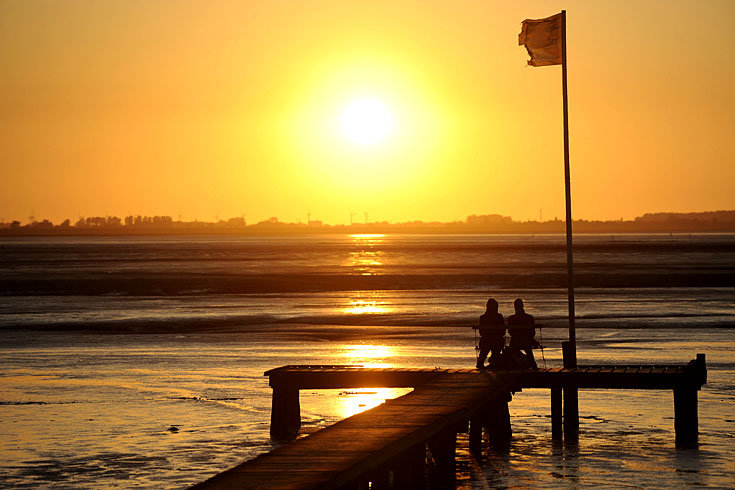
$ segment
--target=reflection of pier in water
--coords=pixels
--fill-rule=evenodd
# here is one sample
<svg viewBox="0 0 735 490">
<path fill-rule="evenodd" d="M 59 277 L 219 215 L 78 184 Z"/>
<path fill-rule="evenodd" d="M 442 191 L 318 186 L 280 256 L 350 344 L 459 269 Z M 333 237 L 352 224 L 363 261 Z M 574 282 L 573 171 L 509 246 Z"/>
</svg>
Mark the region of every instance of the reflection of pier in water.
<svg viewBox="0 0 735 490">
<path fill-rule="evenodd" d="M 464 369 L 431 369 L 363 368 L 359 366 L 284 366 L 266 372 L 273 390 L 271 433 L 275 439 L 294 439 L 300 428 L 299 389 L 309 389 L 414 387 L 412 392 L 336 423 L 311 435 L 287 444 L 220 474 L 200 484 L 196 488 L 362 489 L 373 488 L 424 488 L 428 460 L 431 464 L 431 477 L 440 485 L 450 486 L 453 479 L 457 432 L 469 432 L 470 451 L 480 459 L 482 430 L 495 442 L 507 441 L 512 431 L 508 407 L 512 393 L 527 388 L 550 388 L 552 436 L 575 444 L 579 423 L 575 406 L 566 414 L 562 408 L 562 392 L 565 388 L 642 389 L 672 389 L 674 401 L 676 444 L 682 446 L 696 445 L 698 433 L 697 392 L 706 381 L 705 355 L 700 354 L 686 366 L 582 366 L 575 368 L 556 368 L 533 371 L 483 371 Z"/>
</svg>

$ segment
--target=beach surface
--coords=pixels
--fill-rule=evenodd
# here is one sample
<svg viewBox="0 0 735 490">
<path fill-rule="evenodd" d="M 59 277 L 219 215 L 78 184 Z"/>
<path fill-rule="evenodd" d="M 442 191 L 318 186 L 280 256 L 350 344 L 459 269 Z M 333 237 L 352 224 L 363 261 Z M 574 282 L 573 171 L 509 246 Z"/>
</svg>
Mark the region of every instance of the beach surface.
<svg viewBox="0 0 735 490">
<path fill-rule="evenodd" d="M 529 237 L 328 237 L 221 241 L 125 239 L 2 241 L 2 282 L 0 372 L 0 486 L 74 488 L 124 487 L 183 488 L 273 448 L 269 437 L 270 389 L 262 372 L 286 364 L 361 364 L 366 366 L 467 368 L 475 365 L 473 325 L 490 295 L 497 298 L 507 318 L 518 295 L 543 327 L 537 334 L 546 348 L 535 353 L 540 365 L 559 366 L 565 331 L 566 290 L 552 282 L 564 271 L 563 237 L 541 237 L 542 245 L 528 245 Z M 516 394 L 510 405 L 514 435 L 508 452 L 485 447 L 486 460 L 480 465 L 467 454 L 466 436 L 459 435 L 458 488 L 628 486 L 658 488 L 687 485 L 729 487 L 735 477 L 735 321 L 735 288 L 723 284 L 735 266 L 735 240 L 732 236 L 650 237 L 581 237 L 580 266 L 582 276 L 600 277 L 577 290 L 579 363 L 679 364 L 706 353 L 709 379 L 699 395 L 700 448 L 679 450 L 674 447 L 673 398 L 671 391 L 581 390 L 580 395 L 581 434 L 578 447 L 559 446 L 551 441 L 548 390 L 528 390 Z M 301 401 L 304 435 L 408 391 L 391 389 L 303 391 Z M 394 279 L 397 286 L 362 288 L 334 289 L 334 284 L 353 285 L 383 275 Z M 235 284 L 258 284 L 257 277 L 270 277 L 261 291 L 231 292 Z M 305 274 L 326 279 L 298 292 L 290 290 Z M 661 273 L 672 283 L 667 286 L 647 276 Z M 265 254 L 274 246 L 291 252 Z M 185 272 L 190 280 L 170 279 Z M 627 287 L 616 286 L 623 274 Z M 160 289 L 150 292 L 149 280 Z"/>
</svg>

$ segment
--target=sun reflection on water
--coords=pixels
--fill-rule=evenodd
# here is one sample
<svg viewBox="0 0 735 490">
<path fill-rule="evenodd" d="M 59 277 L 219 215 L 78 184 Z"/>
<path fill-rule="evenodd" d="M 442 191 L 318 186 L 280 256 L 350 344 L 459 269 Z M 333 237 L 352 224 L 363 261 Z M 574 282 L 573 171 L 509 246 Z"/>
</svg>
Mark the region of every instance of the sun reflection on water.
<svg viewBox="0 0 735 490">
<path fill-rule="evenodd" d="M 388 313 L 392 309 L 388 306 L 388 302 L 373 300 L 351 300 L 348 307 L 343 309 L 343 313 L 358 314 L 375 314 Z"/>
<path fill-rule="evenodd" d="M 394 367 L 391 363 L 378 362 L 385 360 L 394 356 L 394 347 L 385 345 L 361 344 L 355 344 L 353 345 L 344 345 L 343 357 L 348 358 L 351 364 L 363 364 L 367 367 L 374 367 L 378 368 Z"/>
<path fill-rule="evenodd" d="M 341 417 L 347 417 L 378 406 L 386 400 L 400 396 L 412 390 L 408 388 L 361 388 L 352 390 L 342 390 L 336 400 L 336 410 Z M 342 356 L 350 364 L 357 364 L 372 368 L 388 368 L 396 366 L 389 361 L 397 355 L 394 346 L 359 343 L 361 344 L 347 344 L 343 346 Z"/>
<path fill-rule="evenodd" d="M 353 235 L 348 235 L 352 238 L 358 240 L 364 240 L 377 239 L 384 238 L 386 234 L 351 234 Z"/>
<path fill-rule="evenodd" d="M 401 396 L 411 391 L 411 388 L 366 388 L 340 392 L 336 401 L 337 405 L 336 409 L 339 416 L 346 418 L 361 412 L 375 407 L 381 404 L 387 400 Z"/>
<path fill-rule="evenodd" d="M 348 261 L 346 265 L 351 268 L 354 274 L 365 275 L 377 275 L 380 271 L 379 267 L 383 265 L 382 257 L 383 251 L 371 249 L 373 246 L 381 244 L 385 235 L 379 234 L 356 234 L 349 237 L 353 239 L 354 244 L 358 249 L 349 253 Z"/>
</svg>

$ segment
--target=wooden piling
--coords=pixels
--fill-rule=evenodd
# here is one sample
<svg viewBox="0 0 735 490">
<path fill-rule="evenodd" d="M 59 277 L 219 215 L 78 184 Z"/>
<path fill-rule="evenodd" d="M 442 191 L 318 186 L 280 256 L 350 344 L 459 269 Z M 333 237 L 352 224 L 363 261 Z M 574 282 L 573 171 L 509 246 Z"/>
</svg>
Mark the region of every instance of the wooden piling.
<svg viewBox="0 0 735 490">
<path fill-rule="evenodd" d="M 483 422 L 482 417 L 478 414 L 477 414 L 471 418 L 469 424 L 469 450 L 478 461 L 482 459 L 482 428 Z"/>
<path fill-rule="evenodd" d="M 366 480 L 357 480 L 341 487 L 340 490 L 370 490 L 370 482 Z"/>
<path fill-rule="evenodd" d="M 479 414 L 481 419 L 482 424 L 490 441 L 494 443 L 499 443 L 506 442 L 512 437 L 512 428 L 510 418 L 508 403 L 512 398 L 510 393 L 506 393 L 489 402 Z"/>
<path fill-rule="evenodd" d="M 578 388 L 576 384 L 572 383 L 568 383 L 563 386 L 563 423 L 564 437 L 567 442 L 574 443 L 578 441 L 579 425 L 578 394 Z M 575 369 L 577 366 L 576 353 L 576 347 L 574 342 L 562 342 L 564 369 Z"/>
<path fill-rule="evenodd" d="M 509 410 L 509 403 L 512 399 L 511 393 L 507 393 L 503 398 L 498 399 L 497 404 L 497 411 L 499 417 L 498 432 L 498 436 L 504 440 L 510 439 L 512 435 L 512 429 Z"/>
<path fill-rule="evenodd" d="M 434 470 L 434 480 L 441 483 L 444 486 L 450 486 L 455 478 L 456 450 L 456 429 L 449 427 L 428 440 L 428 447 L 435 465 Z"/>
<path fill-rule="evenodd" d="M 563 420 L 564 438 L 566 442 L 574 443 L 578 441 L 579 433 L 578 388 L 574 385 L 566 385 L 563 389 Z"/>
<path fill-rule="evenodd" d="M 552 439 L 558 440 L 562 440 L 562 389 L 560 385 L 551 386 L 551 415 L 552 435 Z"/>
<path fill-rule="evenodd" d="M 691 447 L 698 445 L 698 410 L 697 389 L 695 385 L 686 384 L 674 388 L 675 436 L 675 443 L 677 447 Z"/>
<path fill-rule="evenodd" d="M 425 443 L 421 443 L 408 450 L 398 461 L 393 470 L 393 488 L 399 489 L 416 490 L 421 490 L 425 488 L 425 473 L 426 447 Z"/>
<path fill-rule="evenodd" d="M 690 361 L 685 368 L 686 377 L 674 386 L 674 409 L 675 441 L 677 447 L 696 447 L 698 443 L 698 407 L 697 392 L 701 386 L 707 382 L 707 374 L 705 354 L 698 353 L 695 360 Z"/>
<path fill-rule="evenodd" d="M 371 485 L 369 490 L 388 490 L 391 488 L 390 483 L 390 475 L 391 471 L 387 466 L 383 466 L 374 472 L 372 477 L 370 479 Z"/>
<path fill-rule="evenodd" d="M 287 385 L 273 386 L 270 435 L 274 440 L 292 440 L 297 437 L 301 424 L 299 393 L 299 388 Z"/>
</svg>

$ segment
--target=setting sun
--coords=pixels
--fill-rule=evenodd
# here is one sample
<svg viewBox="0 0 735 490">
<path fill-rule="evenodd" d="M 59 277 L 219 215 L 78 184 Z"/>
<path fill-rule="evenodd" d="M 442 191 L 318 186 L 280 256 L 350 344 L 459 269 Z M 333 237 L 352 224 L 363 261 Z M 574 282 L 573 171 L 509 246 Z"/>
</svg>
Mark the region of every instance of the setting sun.
<svg viewBox="0 0 735 490">
<path fill-rule="evenodd" d="M 668 487 L 735 488 L 735 337 L 735 0 L 539 1 L 297 0 L 0 0 L 0 366 L 0 488 L 294 488 L 329 488 Z"/>
<path fill-rule="evenodd" d="M 385 139 L 393 129 L 393 118 L 389 109 L 382 101 L 372 98 L 365 98 L 352 101 L 343 111 L 340 120 L 340 127 L 344 136 L 355 143 L 366 146 L 374 145 Z"/>
</svg>

